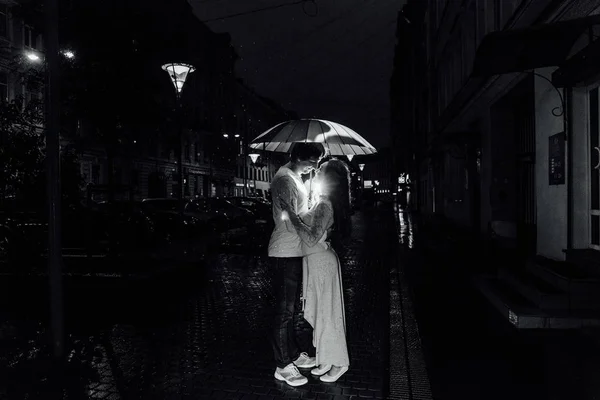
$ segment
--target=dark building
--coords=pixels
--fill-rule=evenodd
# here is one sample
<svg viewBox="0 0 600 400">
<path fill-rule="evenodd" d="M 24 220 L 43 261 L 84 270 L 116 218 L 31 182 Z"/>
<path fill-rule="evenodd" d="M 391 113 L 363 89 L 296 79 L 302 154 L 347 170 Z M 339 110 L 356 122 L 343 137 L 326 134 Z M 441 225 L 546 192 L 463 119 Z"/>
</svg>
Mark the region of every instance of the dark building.
<svg viewBox="0 0 600 400">
<path fill-rule="evenodd" d="M 600 301 L 597 295 L 583 289 L 561 284 L 568 281 L 571 273 L 594 278 L 594 293 L 599 293 L 600 203 L 598 176 L 598 66 L 597 61 L 600 1 L 527 1 L 523 0 L 457 1 L 408 1 L 398 19 L 399 38 L 392 92 L 395 150 L 400 167 L 417 175 L 411 177 L 418 187 L 418 208 L 422 213 L 439 215 L 462 231 L 470 231 L 488 239 L 492 249 L 500 249 L 499 255 L 511 258 L 495 277 L 478 280 L 481 289 L 513 324 L 522 327 L 576 327 L 588 322 L 574 309 L 597 309 Z M 535 295 L 545 283 L 558 295 L 551 306 Z M 514 304 L 511 289 L 527 301 L 526 306 Z M 519 307 L 540 308 L 546 312 L 519 313 Z M 421 89 L 416 91 L 410 82 L 415 82 Z"/>
<path fill-rule="evenodd" d="M 428 95 L 425 32 L 424 20 L 427 2 L 410 0 L 399 13 L 396 32 L 397 44 L 395 49 L 394 66 L 391 81 L 390 97 L 391 113 L 391 122 L 390 131 L 394 162 L 394 176 L 402 181 L 401 186 L 402 192 L 409 190 L 414 200 L 419 201 L 423 196 L 418 196 L 421 186 L 415 177 L 419 176 L 420 170 L 419 162 L 426 151 L 429 136 L 426 116 Z M 409 182 L 414 178 L 417 187 L 407 183 L 407 177 Z"/>
<path fill-rule="evenodd" d="M 195 16 L 190 5 L 184 0 L 146 2 L 137 0 L 93 2 L 75 0 L 61 2 L 60 40 L 63 57 L 61 68 L 61 94 L 63 98 L 61 139 L 63 146 L 72 146 L 78 151 L 88 193 L 94 199 L 106 198 L 109 193 L 118 198 L 171 197 L 177 194 L 177 156 L 179 131 L 183 131 L 184 196 L 212 196 L 233 194 L 235 185 L 237 149 L 222 136 L 229 131 L 253 139 L 257 132 L 288 118 L 289 114 L 279 107 L 264 101 L 253 91 L 240 91 L 240 84 L 234 73 L 237 56 L 228 33 L 214 33 Z M 43 60 L 41 35 L 35 34 L 43 29 L 43 17 L 35 2 L 17 2 L 0 6 L 0 22 L 5 22 L 0 31 L 11 44 L 0 59 L 0 94 L 9 100 L 19 94 L 41 97 L 43 87 L 34 93 L 19 82 L 20 71 L 13 66 L 16 56 L 20 56 L 19 69 L 33 68 L 35 61 L 26 57 L 34 54 Z M 189 74 L 181 95 L 181 106 L 177 107 L 174 86 L 161 66 L 169 61 L 193 64 L 195 71 Z M 243 114 L 239 112 L 245 103 L 254 103 Z"/>
</svg>

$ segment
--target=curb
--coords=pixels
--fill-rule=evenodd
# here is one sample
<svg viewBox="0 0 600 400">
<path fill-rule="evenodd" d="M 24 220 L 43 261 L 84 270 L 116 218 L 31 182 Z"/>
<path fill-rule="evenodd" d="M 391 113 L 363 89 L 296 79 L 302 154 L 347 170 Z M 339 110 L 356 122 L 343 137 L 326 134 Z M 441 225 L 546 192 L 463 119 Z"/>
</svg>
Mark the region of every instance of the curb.
<svg viewBox="0 0 600 400">
<path fill-rule="evenodd" d="M 404 273 L 402 262 L 402 248 L 398 240 L 396 247 L 395 261 L 390 269 L 390 298 L 389 375 L 389 399 L 414 400 L 412 399 L 432 400 L 433 398 L 426 364 L 422 348 L 417 321 L 414 314 L 412 298 Z M 399 240 L 401 235 L 401 229 L 397 207 L 393 207 L 395 214 L 394 218 L 396 231 Z"/>
</svg>

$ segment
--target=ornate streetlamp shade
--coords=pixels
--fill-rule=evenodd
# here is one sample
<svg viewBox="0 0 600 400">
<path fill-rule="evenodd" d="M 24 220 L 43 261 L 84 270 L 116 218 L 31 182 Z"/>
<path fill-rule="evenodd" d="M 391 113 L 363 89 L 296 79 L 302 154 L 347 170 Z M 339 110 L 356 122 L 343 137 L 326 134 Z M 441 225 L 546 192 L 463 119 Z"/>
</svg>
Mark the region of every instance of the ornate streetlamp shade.
<svg viewBox="0 0 600 400">
<path fill-rule="evenodd" d="M 252 153 L 250 154 L 249 155 L 249 156 L 251 159 L 254 165 L 258 159 L 260 155 L 256 153 Z"/>
<path fill-rule="evenodd" d="M 188 74 L 193 72 L 196 70 L 192 65 L 183 63 L 170 63 L 162 65 L 162 69 L 168 73 L 175 87 L 178 94 L 181 92 L 186 81 Z"/>
<path fill-rule="evenodd" d="M 359 168 L 362 172 L 365 166 L 365 164 L 361 164 L 363 163 L 359 164 Z"/>
</svg>

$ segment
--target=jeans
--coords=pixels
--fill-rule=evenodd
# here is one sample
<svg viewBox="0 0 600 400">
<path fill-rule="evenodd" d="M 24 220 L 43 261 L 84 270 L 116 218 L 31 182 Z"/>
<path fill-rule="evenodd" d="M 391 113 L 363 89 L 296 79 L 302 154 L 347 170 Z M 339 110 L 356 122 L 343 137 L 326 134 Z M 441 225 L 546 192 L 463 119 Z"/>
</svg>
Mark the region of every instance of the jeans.
<svg viewBox="0 0 600 400">
<path fill-rule="evenodd" d="M 299 292 L 302 280 L 302 257 L 278 258 L 272 257 L 271 262 L 273 269 L 273 282 L 276 298 L 274 323 L 272 329 L 271 338 L 276 364 L 278 368 L 283 368 L 297 359 L 300 354 L 299 348 L 296 339 L 294 325 L 294 317 L 296 306 L 296 301 L 299 296 Z"/>
</svg>

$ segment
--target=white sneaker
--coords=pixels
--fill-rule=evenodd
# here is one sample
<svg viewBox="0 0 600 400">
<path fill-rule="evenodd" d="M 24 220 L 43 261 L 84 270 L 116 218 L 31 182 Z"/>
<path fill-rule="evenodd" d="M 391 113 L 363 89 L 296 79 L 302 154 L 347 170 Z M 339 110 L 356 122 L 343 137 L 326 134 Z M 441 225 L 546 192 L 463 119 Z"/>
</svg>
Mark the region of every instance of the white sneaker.
<svg viewBox="0 0 600 400">
<path fill-rule="evenodd" d="M 299 368 L 314 368 L 316 365 L 316 358 L 314 357 L 309 357 L 307 353 L 303 351 L 300 355 L 293 363 Z"/>
<path fill-rule="evenodd" d="M 322 364 L 317 367 L 311 370 L 311 374 L 316 376 L 320 376 L 330 371 L 332 367 L 332 364 Z"/>
<path fill-rule="evenodd" d="M 348 371 L 349 367 L 347 366 L 343 366 L 338 372 L 337 374 L 331 375 L 331 371 L 327 374 L 320 376 L 320 380 L 324 382 L 332 383 L 337 381 L 344 373 Z"/>
<path fill-rule="evenodd" d="M 300 386 L 308 383 L 308 379 L 302 375 L 294 364 L 290 362 L 286 367 L 282 368 L 277 367 L 274 376 L 277 380 L 284 381 L 291 386 Z"/>
</svg>

